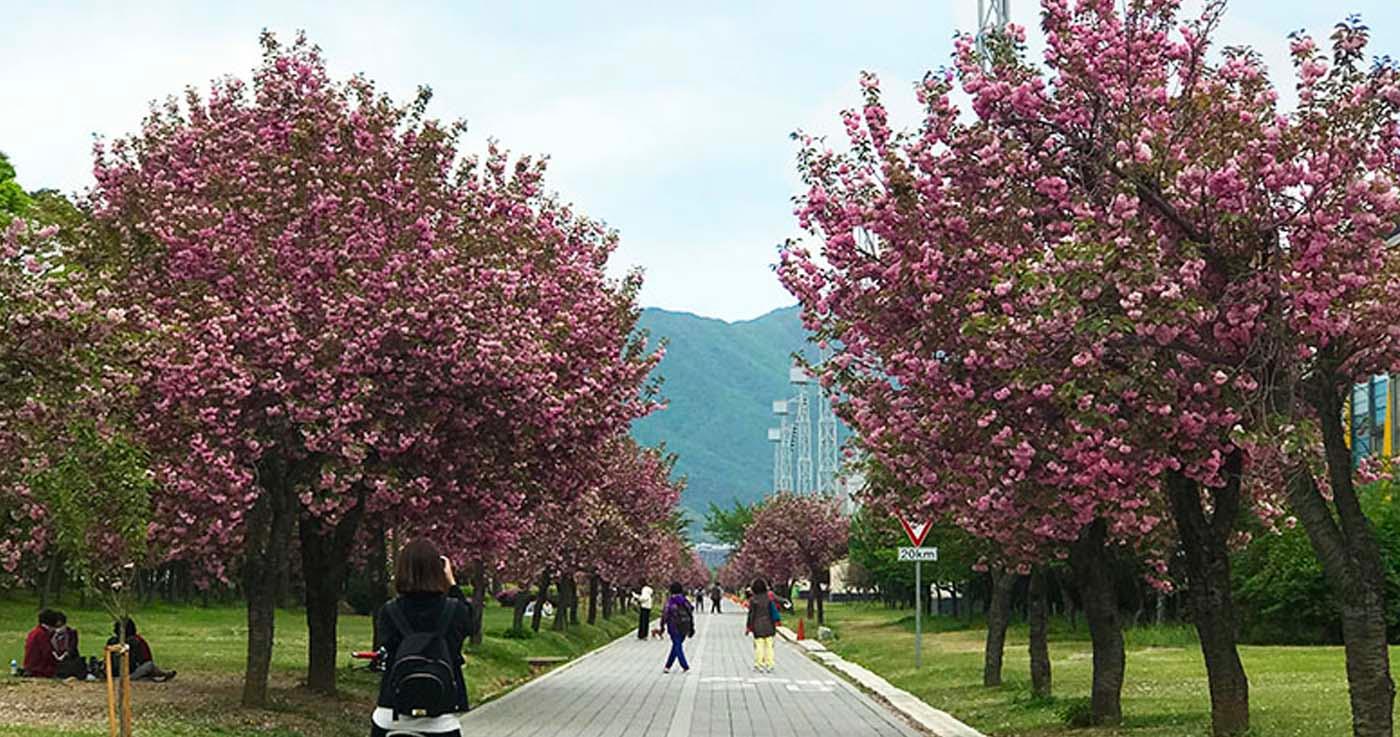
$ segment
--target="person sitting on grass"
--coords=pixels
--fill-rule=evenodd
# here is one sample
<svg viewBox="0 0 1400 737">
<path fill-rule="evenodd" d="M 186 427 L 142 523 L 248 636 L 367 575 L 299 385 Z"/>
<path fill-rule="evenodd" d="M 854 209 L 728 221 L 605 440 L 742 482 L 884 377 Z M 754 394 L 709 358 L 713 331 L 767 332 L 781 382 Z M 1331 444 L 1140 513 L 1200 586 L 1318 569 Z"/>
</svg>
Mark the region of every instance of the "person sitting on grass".
<svg viewBox="0 0 1400 737">
<path fill-rule="evenodd" d="M 150 646 L 138 632 L 134 620 L 128 618 L 124 619 L 125 628 L 125 640 L 130 649 L 130 679 L 135 680 L 150 680 L 156 682 L 163 682 L 173 679 L 177 672 L 173 670 L 165 671 L 158 668 L 154 662 Z M 123 622 L 115 622 L 113 627 L 114 635 L 106 642 L 110 646 L 119 644 L 119 636 L 122 630 Z M 114 664 L 119 660 L 114 657 Z"/>
<path fill-rule="evenodd" d="M 66 615 L 61 611 L 54 611 L 53 633 L 50 640 L 53 654 L 56 662 L 56 678 L 74 678 L 83 679 L 89 676 L 86 662 L 79 654 L 79 639 L 78 632 L 67 625 Z"/>
<path fill-rule="evenodd" d="M 59 613 L 49 609 L 39 611 L 37 624 L 26 637 L 21 675 L 28 677 L 43 678 L 54 678 L 58 671 L 58 662 L 54 654 L 53 637 L 59 621 L 58 617 Z"/>
</svg>

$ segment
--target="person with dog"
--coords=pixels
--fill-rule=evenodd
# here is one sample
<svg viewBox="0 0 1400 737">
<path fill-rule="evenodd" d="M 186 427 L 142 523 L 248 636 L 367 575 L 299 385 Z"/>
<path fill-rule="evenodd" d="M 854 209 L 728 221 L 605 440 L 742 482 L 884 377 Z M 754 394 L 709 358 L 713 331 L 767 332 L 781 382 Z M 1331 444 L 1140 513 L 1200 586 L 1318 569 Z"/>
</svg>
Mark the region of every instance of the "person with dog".
<svg viewBox="0 0 1400 737">
<path fill-rule="evenodd" d="M 671 649 L 662 672 L 669 675 L 673 666 L 678 660 L 683 673 L 689 673 L 690 668 L 684 653 L 684 640 L 694 635 L 694 610 L 680 583 L 674 581 L 669 588 L 670 596 L 664 606 L 660 622 L 671 639 Z"/>
<path fill-rule="evenodd" d="M 469 634 L 473 620 L 469 605 L 458 586 L 450 560 L 440 554 L 436 545 L 425 540 L 413 540 L 399 553 L 394 572 L 395 598 L 380 609 L 377 626 L 383 637 L 381 647 L 386 665 L 372 718 L 371 737 L 411 734 L 421 737 L 462 737 L 457 714 L 469 710 L 463 670 L 462 646 Z"/>
</svg>

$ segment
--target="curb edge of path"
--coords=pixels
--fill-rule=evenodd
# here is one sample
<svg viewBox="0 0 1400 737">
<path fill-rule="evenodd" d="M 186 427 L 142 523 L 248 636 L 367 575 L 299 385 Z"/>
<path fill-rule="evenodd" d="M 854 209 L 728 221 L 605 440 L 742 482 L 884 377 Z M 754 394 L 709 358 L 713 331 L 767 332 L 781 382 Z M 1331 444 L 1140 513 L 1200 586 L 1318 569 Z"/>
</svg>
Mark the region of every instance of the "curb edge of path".
<svg viewBox="0 0 1400 737">
<path fill-rule="evenodd" d="M 620 636 L 561 664 L 483 702 L 460 716 L 465 718 L 469 715 L 489 708 L 493 705 L 499 703 L 516 694 L 529 689 L 539 683 L 557 674 L 567 670 L 577 664 L 607 649 L 636 635 L 635 630 L 630 630 Z"/>
<path fill-rule="evenodd" d="M 859 687 L 918 727 L 938 737 L 987 737 L 981 733 L 947 713 L 929 705 L 907 691 L 898 688 L 881 676 L 855 663 L 846 660 L 818 642 L 811 640 L 797 640 L 794 631 L 781 625 L 778 630 L 782 637 L 805 651 L 809 658 L 855 682 Z"/>
</svg>

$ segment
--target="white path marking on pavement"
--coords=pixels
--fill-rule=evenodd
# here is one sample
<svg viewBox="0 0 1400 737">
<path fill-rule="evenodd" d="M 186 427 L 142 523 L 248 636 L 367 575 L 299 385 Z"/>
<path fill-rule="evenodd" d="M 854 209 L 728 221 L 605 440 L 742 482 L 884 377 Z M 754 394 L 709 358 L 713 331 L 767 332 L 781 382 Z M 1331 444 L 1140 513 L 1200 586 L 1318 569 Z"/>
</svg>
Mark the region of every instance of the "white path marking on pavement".
<svg viewBox="0 0 1400 737">
<path fill-rule="evenodd" d="M 833 682 L 826 683 L 816 682 L 814 683 L 804 682 L 798 683 L 790 683 L 786 685 L 787 690 L 793 692 L 817 692 L 821 693 L 834 691 L 836 684 Z"/>
<path fill-rule="evenodd" d="M 699 679 L 687 674 L 683 677 L 689 678 L 684 685 L 666 737 L 689 737 L 692 731 L 692 723 Z M 697 627 L 696 638 L 699 642 L 699 646 L 690 659 L 694 667 L 706 667 L 706 652 L 709 639 L 705 636 L 710 628 L 711 619 L 700 618 L 701 624 Z"/>
</svg>

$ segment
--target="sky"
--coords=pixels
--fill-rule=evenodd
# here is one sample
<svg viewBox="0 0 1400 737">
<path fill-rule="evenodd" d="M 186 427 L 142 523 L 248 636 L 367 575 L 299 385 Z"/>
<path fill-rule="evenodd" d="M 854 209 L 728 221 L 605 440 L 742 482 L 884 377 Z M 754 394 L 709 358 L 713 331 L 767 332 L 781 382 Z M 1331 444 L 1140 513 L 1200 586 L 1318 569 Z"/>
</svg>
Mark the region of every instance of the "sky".
<svg viewBox="0 0 1400 737">
<path fill-rule="evenodd" d="M 640 266 L 646 275 L 641 304 L 731 320 L 749 319 L 792 302 L 770 269 L 782 241 L 800 236 L 790 199 L 801 190 L 790 133 L 796 130 L 839 136 L 839 111 L 859 103 L 858 73 L 867 69 L 880 75 L 896 126 L 918 123 L 911 84 L 949 62 L 954 32 L 975 26 L 977 0 L 925 0 L 921 2 L 609 2 L 300 3 L 295 1 L 222 3 L 0 2 L 0 148 L 10 156 L 24 187 L 81 191 L 90 184 L 92 136 L 118 137 L 135 131 L 150 102 L 229 74 L 246 78 L 259 59 L 258 34 L 266 27 L 288 40 L 300 29 L 323 49 L 333 76 L 364 73 L 400 100 L 422 84 L 434 89 L 433 115 L 468 122 L 467 151 L 481 151 L 492 137 L 514 153 L 550 156 L 549 186 L 579 209 L 619 230 L 621 243 L 612 267 L 618 273 Z M 1400 57 L 1400 0 L 1233 0 L 1218 37 L 1223 43 L 1258 48 L 1284 87 L 1292 84 L 1286 58 L 1288 32 L 1303 28 L 1322 38 L 1348 13 L 1360 13 L 1373 30 L 1373 51 Z M 1038 1 L 1010 0 L 1012 21 L 1035 28 Z M 1042 47 L 1032 29 L 1031 53 Z"/>
</svg>

